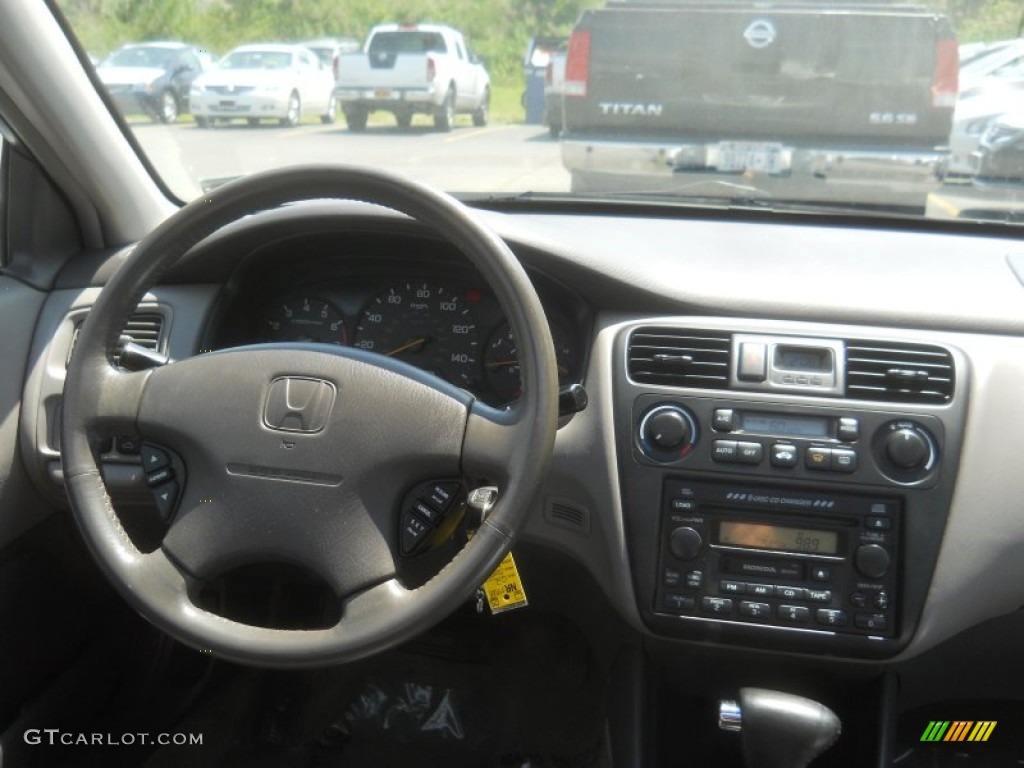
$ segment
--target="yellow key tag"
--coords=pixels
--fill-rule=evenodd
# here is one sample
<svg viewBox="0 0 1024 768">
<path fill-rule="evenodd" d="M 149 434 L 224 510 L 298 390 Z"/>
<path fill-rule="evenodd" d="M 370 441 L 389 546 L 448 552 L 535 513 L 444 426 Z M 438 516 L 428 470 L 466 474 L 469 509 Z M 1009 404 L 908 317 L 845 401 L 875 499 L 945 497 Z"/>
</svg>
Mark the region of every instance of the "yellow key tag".
<svg viewBox="0 0 1024 768">
<path fill-rule="evenodd" d="M 507 611 L 528 606 L 528 601 L 512 553 L 509 552 L 489 578 L 484 583 L 483 590 L 492 614 L 497 614 Z"/>
</svg>

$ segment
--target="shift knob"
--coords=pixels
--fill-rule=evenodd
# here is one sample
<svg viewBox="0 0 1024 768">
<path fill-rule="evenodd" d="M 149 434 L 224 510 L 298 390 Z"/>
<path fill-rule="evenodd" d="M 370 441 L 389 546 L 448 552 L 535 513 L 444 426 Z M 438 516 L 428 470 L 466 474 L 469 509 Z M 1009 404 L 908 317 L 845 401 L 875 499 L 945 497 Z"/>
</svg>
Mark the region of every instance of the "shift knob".
<svg viewBox="0 0 1024 768">
<path fill-rule="evenodd" d="M 740 732 L 743 740 L 744 761 L 747 768 L 803 768 L 833 744 L 841 732 L 841 721 L 828 707 L 809 699 L 789 694 L 758 688 L 742 688 L 737 701 L 723 701 L 720 706 L 720 726 L 725 730 Z"/>
</svg>

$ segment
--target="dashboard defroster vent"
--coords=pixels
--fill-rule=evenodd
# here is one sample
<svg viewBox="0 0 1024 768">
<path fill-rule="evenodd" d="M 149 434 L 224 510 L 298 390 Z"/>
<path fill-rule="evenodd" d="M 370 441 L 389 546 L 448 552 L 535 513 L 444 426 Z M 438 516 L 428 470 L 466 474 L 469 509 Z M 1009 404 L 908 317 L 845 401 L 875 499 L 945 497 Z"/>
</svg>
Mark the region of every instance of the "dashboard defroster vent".
<svg viewBox="0 0 1024 768">
<path fill-rule="evenodd" d="M 627 352 L 629 377 L 637 383 L 716 389 L 729 388 L 731 345 L 731 334 L 722 332 L 662 327 L 642 327 L 635 330 L 629 339 Z"/>
<path fill-rule="evenodd" d="M 955 374 L 953 358 L 949 351 L 941 347 L 921 344 L 879 342 L 863 340 L 846 341 L 846 394 L 849 398 L 914 403 L 945 403 L 952 399 L 955 383 Z"/>
</svg>

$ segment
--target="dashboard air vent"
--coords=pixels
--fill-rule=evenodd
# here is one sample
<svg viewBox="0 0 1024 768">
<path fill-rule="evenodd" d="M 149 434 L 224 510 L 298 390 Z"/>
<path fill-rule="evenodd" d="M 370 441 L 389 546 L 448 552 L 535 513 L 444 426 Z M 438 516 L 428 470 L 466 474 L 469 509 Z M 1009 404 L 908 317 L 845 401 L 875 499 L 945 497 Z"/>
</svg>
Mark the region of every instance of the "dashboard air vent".
<svg viewBox="0 0 1024 768">
<path fill-rule="evenodd" d="M 637 383 L 716 389 L 727 389 L 729 385 L 731 342 L 731 333 L 664 327 L 642 327 L 635 330 L 630 338 L 627 351 L 629 376 Z"/>
<path fill-rule="evenodd" d="M 948 350 L 932 345 L 851 340 L 846 342 L 846 394 L 849 398 L 915 403 L 946 403 L 953 397 L 955 380 L 953 359 Z"/>
<path fill-rule="evenodd" d="M 132 315 L 126 323 L 118 349 L 114 356 L 115 364 L 119 361 L 120 349 L 128 339 L 141 346 L 156 351 L 162 351 L 164 323 L 164 316 L 157 312 L 141 312 Z M 66 364 L 69 363 L 80 333 L 83 319 L 76 324 L 66 360 Z"/>
</svg>

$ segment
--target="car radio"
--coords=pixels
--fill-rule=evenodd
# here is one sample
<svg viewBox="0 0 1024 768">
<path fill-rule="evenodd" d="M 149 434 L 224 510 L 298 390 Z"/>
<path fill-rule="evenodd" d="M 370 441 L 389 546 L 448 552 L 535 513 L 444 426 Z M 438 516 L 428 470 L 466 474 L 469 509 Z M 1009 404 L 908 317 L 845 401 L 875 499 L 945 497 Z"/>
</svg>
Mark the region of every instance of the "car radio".
<svg viewBox="0 0 1024 768">
<path fill-rule="evenodd" d="M 891 638 L 896 636 L 898 566 L 902 509 L 900 500 L 886 496 L 862 496 L 721 484 L 670 477 L 664 483 L 658 574 L 654 612 L 698 621 L 725 621 L 794 629 Z"/>
</svg>

